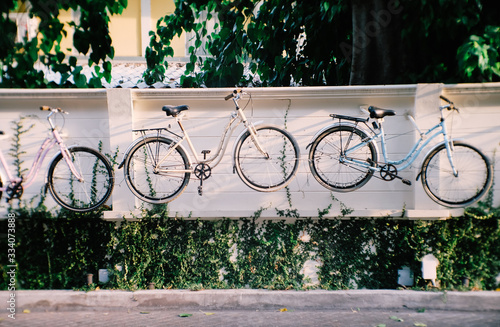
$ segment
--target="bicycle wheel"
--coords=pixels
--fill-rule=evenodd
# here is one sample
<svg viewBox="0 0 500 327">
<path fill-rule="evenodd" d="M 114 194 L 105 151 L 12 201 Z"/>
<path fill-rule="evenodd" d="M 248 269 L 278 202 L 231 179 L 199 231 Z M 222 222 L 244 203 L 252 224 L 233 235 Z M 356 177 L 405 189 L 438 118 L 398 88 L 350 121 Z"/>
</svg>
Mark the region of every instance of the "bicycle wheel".
<svg viewBox="0 0 500 327">
<path fill-rule="evenodd" d="M 188 171 L 190 167 L 188 158 L 182 148 L 178 147 L 173 150 L 168 157 L 165 157 L 170 150 L 171 145 L 173 141 L 167 138 L 149 137 L 135 145 L 126 156 L 124 167 L 125 180 L 131 191 L 135 196 L 144 201 L 155 204 L 167 203 L 178 197 L 184 190 L 189 182 L 190 174 Z M 155 169 L 159 162 L 159 172 Z"/>
<path fill-rule="evenodd" d="M 365 132 L 356 128 L 349 126 L 335 126 L 320 134 L 313 142 L 309 154 L 309 165 L 311 172 L 315 178 L 321 185 L 330 190 L 341 192 L 347 192 L 356 190 L 366 184 L 373 175 L 373 170 L 368 167 L 375 165 L 377 160 L 377 150 L 372 142 L 362 144 L 364 139 L 368 138 Z M 348 150 L 357 147 L 352 151 Z"/>
<path fill-rule="evenodd" d="M 426 156 L 422 165 L 422 169 L 421 174 L 423 187 L 427 194 L 436 202 L 444 206 L 451 207 L 463 207 L 471 204 L 479 200 L 488 191 L 492 184 L 493 176 L 491 165 L 487 157 L 473 146 L 454 140 L 451 154 L 454 166 L 458 176 L 454 175 L 449 161 L 445 143 L 439 146 Z"/>
<path fill-rule="evenodd" d="M 234 154 L 234 160 L 236 171 L 243 182 L 252 189 L 263 192 L 270 192 L 278 190 L 288 185 L 296 174 L 298 169 L 299 164 L 300 150 L 293 136 L 287 131 L 272 125 L 262 125 L 256 127 L 256 134 L 258 142 L 266 153 L 265 155 L 259 151 L 249 131 L 246 131 L 237 142 Z"/>
<path fill-rule="evenodd" d="M 58 204 L 69 210 L 79 212 L 87 212 L 98 208 L 104 204 L 110 196 L 114 185 L 114 174 L 110 163 L 102 154 L 93 149 L 85 147 L 74 147 L 68 149 L 72 163 L 79 174 L 83 177 L 83 181 L 78 180 L 72 172 L 68 164 L 60 152 L 51 163 L 48 173 L 48 187 L 53 197 Z"/>
</svg>

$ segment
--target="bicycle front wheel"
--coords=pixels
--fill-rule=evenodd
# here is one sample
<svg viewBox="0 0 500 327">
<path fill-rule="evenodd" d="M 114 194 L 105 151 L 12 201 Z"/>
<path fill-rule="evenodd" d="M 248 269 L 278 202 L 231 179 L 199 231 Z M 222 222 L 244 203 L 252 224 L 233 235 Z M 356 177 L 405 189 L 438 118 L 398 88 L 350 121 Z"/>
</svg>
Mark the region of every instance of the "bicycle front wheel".
<svg viewBox="0 0 500 327">
<path fill-rule="evenodd" d="M 493 178 L 492 168 L 487 157 L 476 148 L 468 144 L 457 141 L 454 141 L 451 150 L 451 157 L 456 173 L 453 172 L 450 162 L 445 144 L 440 145 L 430 153 L 424 160 L 421 173 L 423 188 L 432 200 L 444 206 L 451 207 L 462 207 L 467 206 L 479 200 L 488 191 L 491 186 Z"/>
<path fill-rule="evenodd" d="M 288 185 L 296 174 L 298 169 L 299 164 L 300 150 L 293 136 L 287 131 L 275 126 L 269 125 L 256 126 L 256 141 L 247 130 L 238 141 L 235 149 L 234 160 L 236 171 L 243 182 L 252 189 L 263 192 L 272 192 L 280 189 Z M 257 144 L 261 146 L 263 153 L 259 150 Z"/>
<path fill-rule="evenodd" d="M 368 137 L 365 132 L 356 128 L 349 126 L 336 126 L 321 133 L 313 142 L 309 154 L 309 163 L 310 171 L 318 182 L 327 189 L 340 192 L 348 192 L 356 190 L 366 184 L 373 175 L 373 170 L 369 168 L 375 165 L 377 160 L 377 152 L 375 147 L 372 142 L 363 143 Z"/>
<path fill-rule="evenodd" d="M 93 149 L 85 147 L 75 147 L 68 149 L 71 163 L 82 178 L 82 180 L 77 179 L 71 170 L 69 165 L 66 161 L 61 153 L 57 155 L 50 165 L 48 173 L 48 187 L 53 197 L 58 204 L 69 210 L 77 212 L 85 212 L 97 209 L 107 201 L 111 194 L 114 184 L 114 174 L 110 163 L 102 154 Z"/>
<path fill-rule="evenodd" d="M 131 149 L 126 157 L 124 164 L 124 173 L 126 182 L 133 194 L 140 199 L 149 203 L 158 204 L 170 202 L 179 196 L 184 190 L 189 182 L 190 174 L 190 167 L 188 158 L 182 148 L 177 147 L 171 151 L 172 140 L 166 138 L 150 137 L 138 143 Z"/>
</svg>

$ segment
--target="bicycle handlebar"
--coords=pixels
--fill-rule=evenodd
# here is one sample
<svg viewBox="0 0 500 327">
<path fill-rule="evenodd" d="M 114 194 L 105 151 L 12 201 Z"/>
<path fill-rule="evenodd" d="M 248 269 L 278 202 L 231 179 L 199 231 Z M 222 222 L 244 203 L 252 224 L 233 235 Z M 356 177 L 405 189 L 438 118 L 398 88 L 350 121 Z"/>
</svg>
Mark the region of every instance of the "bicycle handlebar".
<svg viewBox="0 0 500 327">
<path fill-rule="evenodd" d="M 234 96 L 240 93 L 244 93 L 243 92 L 241 89 L 237 89 L 235 90 L 230 94 L 228 95 L 224 98 L 226 101 L 234 97 L 236 97 Z"/>
<path fill-rule="evenodd" d="M 41 105 L 40 110 L 45 111 L 59 112 L 61 113 L 68 114 L 68 112 L 66 112 L 60 108 L 52 108 L 48 106 L 42 106 Z"/>
<path fill-rule="evenodd" d="M 450 104 L 454 103 L 452 101 L 442 95 L 440 95 L 440 98 L 446 102 L 450 103 Z"/>
<path fill-rule="evenodd" d="M 449 104 L 448 106 L 444 106 L 443 109 L 445 108 L 449 110 L 457 110 L 455 111 L 459 112 L 459 108 L 455 107 L 454 103 L 450 100 L 442 95 L 440 95 L 440 99 L 448 103 Z"/>
</svg>

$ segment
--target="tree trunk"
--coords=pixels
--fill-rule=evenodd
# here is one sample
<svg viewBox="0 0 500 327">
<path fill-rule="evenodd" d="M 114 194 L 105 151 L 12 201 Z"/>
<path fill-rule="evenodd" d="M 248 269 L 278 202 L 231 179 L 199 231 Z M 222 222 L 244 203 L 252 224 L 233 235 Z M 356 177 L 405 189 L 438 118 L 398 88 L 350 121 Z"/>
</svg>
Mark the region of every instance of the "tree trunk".
<svg viewBox="0 0 500 327">
<path fill-rule="evenodd" d="M 392 84 L 396 83 L 401 70 L 402 59 L 400 26 L 402 8 L 396 6 L 395 1 L 391 0 L 352 0 L 352 13 L 353 31 L 352 54 L 350 85 L 359 85 Z"/>
</svg>

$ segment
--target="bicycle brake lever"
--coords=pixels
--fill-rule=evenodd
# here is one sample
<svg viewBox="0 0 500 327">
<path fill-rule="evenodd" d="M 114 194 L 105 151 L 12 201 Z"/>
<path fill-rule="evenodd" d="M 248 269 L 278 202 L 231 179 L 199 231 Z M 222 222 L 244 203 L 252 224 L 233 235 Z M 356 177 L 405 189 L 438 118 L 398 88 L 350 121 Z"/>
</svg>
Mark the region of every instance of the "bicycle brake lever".
<svg viewBox="0 0 500 327">
<path fill-rule="evenodd" d="M 447 98 L 442 95 L 440 95 L 440 99 L 445 100 L 443 101 L 450 103 L 448 104 L 453 104 L 453 102 Z"/>
</svg>

